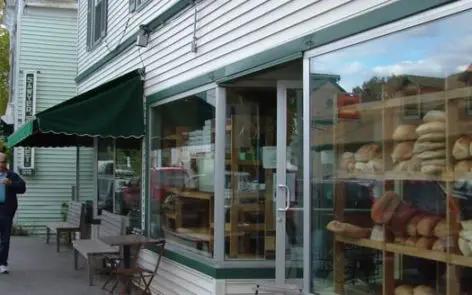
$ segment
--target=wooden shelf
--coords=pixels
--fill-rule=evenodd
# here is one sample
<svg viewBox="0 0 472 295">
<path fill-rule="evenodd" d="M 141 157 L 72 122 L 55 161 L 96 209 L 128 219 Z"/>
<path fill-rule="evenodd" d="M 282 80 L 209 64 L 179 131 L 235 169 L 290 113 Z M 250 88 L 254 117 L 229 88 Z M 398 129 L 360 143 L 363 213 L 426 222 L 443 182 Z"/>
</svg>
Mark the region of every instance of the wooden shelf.
<svg viewBox="0 0 472 295">
<path fill-rule="evenodd" d="M 348 244 L 360 246 L 379 250 L 383 250 L 384 248 L 384 243 L 380 241 L 377 241 L 369 239 L 362 238 L 360 239 L 356 239 L 344 236 L 337 234 L 336 237 L 336 241 L 341 242 Z"/>
<path fill-rule="evenodd" d="M 445 182 L 450 181 L 455 181 L 456 178 L 452 172 L 446 172 L 441 175 L 437 176 L 432 176 L 420 173 L 396 172 L 391 171 L 382 173 L 381 172 L 377 173 L 351 172 L 350 173 L 344 172 L 340 172 L 336 174 L 335 179 L 353 179 L 376 180 L 380 181 L 389 180 L 409 180 L 432 181 L 441 181 Z M 472 177 L 472 174 L 469 175 Z"/>
<path fill-rule="evenodd" d="M 446 90 L 442 92 L 438 92 L 415 95 L 388 99 L 384 101 L 363 103 L 357 105 L 353 105 L 347 106 L 340 108 L 340 112 L 351 112 L 355 111 L 364 112 L 371 112 L 380 111 L 386 108 L 401 108 L 405 105 L 415 104 L 419 101 L 430 104 L 438 103 L 443 105 L 446 101 L 450 100 L 468 97 L 472 95 L 472 87 L 466 87 L 450 90 Z"/>
</svg>

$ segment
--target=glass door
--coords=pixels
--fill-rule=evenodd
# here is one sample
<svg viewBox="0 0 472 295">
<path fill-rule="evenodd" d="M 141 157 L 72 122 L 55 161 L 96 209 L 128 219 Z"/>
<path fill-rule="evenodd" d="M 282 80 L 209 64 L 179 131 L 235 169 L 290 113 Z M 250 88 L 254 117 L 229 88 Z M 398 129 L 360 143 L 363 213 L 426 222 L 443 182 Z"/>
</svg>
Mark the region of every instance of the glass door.
<svg viewBox="0 0 472 295">
<path fill-rule="evenodd" d="M 276 248 L 276 284 L 290 284 L 301 289 L 303 274 L 303 165 L 303 132 L 302 128 L 303 100 L 302 81 L 278 81 L 277 86 L 277 141 L 276 151 L 277 161 L 275 179 L 275 188 Z"/>
</svg>

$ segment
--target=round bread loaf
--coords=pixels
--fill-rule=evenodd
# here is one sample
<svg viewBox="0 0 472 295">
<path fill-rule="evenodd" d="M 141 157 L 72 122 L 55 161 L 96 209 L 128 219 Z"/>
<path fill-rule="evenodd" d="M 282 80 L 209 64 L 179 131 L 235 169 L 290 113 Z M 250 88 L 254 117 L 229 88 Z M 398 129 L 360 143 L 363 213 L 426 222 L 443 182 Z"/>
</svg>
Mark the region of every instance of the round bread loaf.
<svg viewBox="0 0 472 295">
<path fill-rule="evenodd" d="M 379 159 L 375 159 L 368 161 L 366 164 L 365 171 L 371 173 L 379 172 L 383 171 L 383 164 L 381 160 Z"/>
<path fill-rule="evenodd" d="M 446 120 L 446 115 L 444 111 L 436 110 L 430 110 L 432 111 L 428 111 L 423 118 L 423 121 L 426 122 L 431 122 L 436 121 L 445 122 Z"/>
<path fill-rule="evenodd" d="M 468 257 L 472 256 L 472 251 L 469 246 L 467 241 L 461 237 L 459 237 L 458 240 L 458 245 L 459 249 L 463 255 Z"/>
<path fill-rule="evenodd" d="M 393 167 L 393 171 L 396 172 L 407 172 L 408 170 L 409 165 L 409 161 L 402 161 L 398 163 Z"/>
<path fill-rule="evenodd" d="M 397 236 L 401 236 L 405 234 L 408 222 L 417 212 L 416 208 L 411 204 L 409 202 L 401 201 L 392 217 L 388 223 L 388 228 Z"/>
<path fill-rule="evenodd" d="M 425 174 L 432 175 L 436 175 L 441 173 L 445 171 L 445 166 L 443 165 L 422 165 L 420 171 Z"/>
<path fill-rule="evenodd" d="M 412 286 L 408 285 L 399 285 L 401 286 L 397 286 L 394 291 L 394 295 L 413 295 L 414 288 Z"/>
<path fill-rule="evenodd" d="M 446 159 L 444 158 L 434 158 L 436 159 L 432 159 L 422 160 L 421 163 L 422 166 L 435 165 L 445 166 L 446 164 Z"/>
<path fill-rule="evenodd" d="M 416 135 L 416 130 L 417 126 L 409 124 L 405 124 L 403 125 L 399 125 L 395 130 L 391 138 L 395 141 L 405 141 L 416 140 L 418 137 L 417 133 Z"/>
<path fill-rule="evenodd" d="M 455 159 L 460 160 L 466 159 L 466 158 L 470 157 L 470 150 L 471 138 L 468 136 L 460 136 L 455 142 L 452 151 L 452 155 L 453 155 Z"/>
<path fill-rule="evenodd" d="M 431 249 L 435 241 L 435 239 L 433 238 L 426 237 L 422 237 L 418 239 L 416 243 L 416 248 L 420 249 L 429 250 Z"/>
<path fill-rule="evenodd" d="M 388 222 L 392 217 L 400 203 L 400 198 L 396 192 L 392 191 L 386 191 L 380 198 L 375 201 L 371 211 L 371 217 L 373 221 L 380 224 L 384 224 Z"/>
<path fill-rule="evenodd" d="M 416 287 L 415 287 L 413 291 L 413 295 L 438 295 L 438 293 L 436 291 L 436 290 L 429 286 L 425 285 L 420 285 Z"/>
<path fill-rule="evenodd" d="M 396 236 L 394 240 L 395 243 L 400 244 L 404 244 L 406 240 L 406 238 L 402 236 Z"/>
<path fill-rule="evenodd" d="M 421 168 L 421 161 L 415 154 L 411 159 L 407 161 L 407 171 L 410 172 L 419 172 Z"/>
<path fill-rule="evenodd" d="M 409 159 L 412 157 L 413 153 L 414 144 L 413 142 L 405 141 L 406 142 L 401 142 L 396 145 L 391 156 L 394 164 L 400 161 L 404 161 Z"/>
<path fill-rule="evenodd" d="M 355 160 L 354 153 L 348 152 L 344 152 L 340 159 L 340 167 L 342 170 L 349 171 L 349 168 L 352 167 L 351 163 L 354 163 L 355 165 Z"/>
<path fill-rule="evenodd" d="M 354 168 L 355 166 L 355 171 L 361 172 L 365 172 L 366 168 L 366 163 L 362 162 L 356 162 Z"/>
<path fill-rule="evenodd" d="M 431 151 L 426 151 L 421 153 L 416 156 L 423 161 L 423 160 L 441 158 L 445 158 L 446 154 L 446 153 L 445 149 L 441 149 L 437 150 Z"/>
<path fill-rule="evenodd" d="M 434 229 L 436 225 L 441 219 L 440 217 L 436 216 L 423 216 L 417 224 L 417 233 L 425 237 L 432 237 L 434 234 Z"/>
<path fill-rule="evenodd" d="M 451 236 L 456 236 L 459 234 L 460 230 L 460 226 L 461 225 L 457 224 L 457 227 L 453 228 L 448 226 L 447 223 L 446 219 L 442 218 L 436 225 L 434 229 L 434 236 L 435 236 L 439 238 L 445 238 Z"/>
<path fill-rule="evenodd" d="M 437 239 L 434 243 L 432 247 L 432 250 L 435 251 L 442 252 L 446 252 L 446 248 L 444 243 L 441 239 Z"/>
<path fill-rule="evenodd" d="M 445 132 L 437 132 L 433 133 L 429 133 L 419 136 L 417 140 L 419 142 L 444 142 L 445 140 Z"/>
<path fill-rule="evenodd" d="M 408 235 L 414 237 L 418 235 L 417 230 L 417 225 L 418 223 L 424 215 L 422 214 L 417 214 L 410 219 L 407 225 L 406 231 Z"/>
<path fill-rule="evenodd" d="M 466 173 L 471 172 L 472 168 L 472 161 L 470 160 L 460 160 L 462 161 L 457 162 L 454 168 L 454 172 L 457 174 L 462 174 Z"/>
<path fill-rule="evenodd" d="M 419 125 L 416 130 L 416 133 L 420 136 L 427 134 L 435 133 L 438 132 L 445 133 L 446 129 L 446 126 L 444 122 L 436 121 L 431 121 L 433 122 L 429 122 Z"/>
<path fill-rule="evenodd" d="M 410 237 L 405 240 L 405 245 L 409 246 L 416 247 L 416 245 L 418 238 L 416 237 Z"/>
<path fill-rule="evenodd" d="M 413 150 L 415 154 L 421 153 L 425 151 L 435 150 L 440 149 L 445 149 L 445 142 L 430 142 L 424 141 L 426 142 L 420 142 L 416 141 L 414 145 L 414 150 Z"/>
<path fill-rule="evenodd" d="M 381 150 L 382 152 L 380 145 L 374 143 L 370 143 L 370 144 L 363 145 L 363 146 L 359 148 L 355 155 L 356 160 L 360 162 L 367 162 L 373 159 L 380 158 L 381 158 Z"/>
</svg>

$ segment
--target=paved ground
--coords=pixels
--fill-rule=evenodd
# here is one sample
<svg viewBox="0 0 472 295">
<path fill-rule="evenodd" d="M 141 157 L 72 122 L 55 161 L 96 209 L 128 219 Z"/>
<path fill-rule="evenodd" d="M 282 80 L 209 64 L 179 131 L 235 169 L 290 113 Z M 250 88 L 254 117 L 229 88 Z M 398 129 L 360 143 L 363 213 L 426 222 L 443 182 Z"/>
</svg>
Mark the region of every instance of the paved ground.
<svg viewBox="0 0 472 295">
<path fill-rule="evenodd" d="M 88 286 L 86 270 L 82 268 L 76 271 L 73 266 L 73 259 L 71 249 L 65 246 L 61 248 L 61 253 L 56 253 L 55 248 L 55 240 L 51 245 L 46 245 L 43 239 L 24 237 L 13 237 L 12 240 L 10 254 L 10 274 L 4 275 L 0 275 L 0 294 L 17 295 L 100 295 L 110 293 L 101 290 L 99 286 L 90 287 Z M 79 266 L 83 266 L 83 261 L 79 261 Z"/>
</svg>

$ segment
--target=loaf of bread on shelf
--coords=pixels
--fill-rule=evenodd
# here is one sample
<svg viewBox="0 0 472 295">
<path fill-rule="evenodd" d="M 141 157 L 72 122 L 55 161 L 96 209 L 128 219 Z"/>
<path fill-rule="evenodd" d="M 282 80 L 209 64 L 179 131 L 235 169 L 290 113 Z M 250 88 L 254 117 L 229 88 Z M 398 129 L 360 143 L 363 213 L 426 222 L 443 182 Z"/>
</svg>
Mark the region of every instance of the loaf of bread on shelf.
<svg viewBox="0 0 472 295">
<path fill-rule="evenodd" d="M 327 228 L 329 230 L 333 232 L 353 238 L 368 238 L 370 235 L 371 229 L 361 227 L 347 223 L 334 220 L 328 223 Z"/>
<path fill-rule="evenodd" d="M 355 156 L 356 161 L 363 162 L 367 162 L 373 159 L 376 159 L 381 158 L 381 149 L 380 145 L 373 143 L 369 143 L 371 144 L 366 144 L 360 147 L 356 153 Z"/>
<path fill-rule="evenodd" d="M 368 163 L 362 162 L 356 162 L 354 167 L 355 171 L 360 172 L 366 172 L 367 164 Z"/>
<path fill-rule="evenodd" d="M 432 237 L 434 234 L 434 230 L 436 225 L 441 219 L 440 217 L 431 215 L 425 215 L 425 216 L 421 218 L 417 224 L 417 233 L 422 236 L 427 237 Z"/>
<path fill-rule="evenodd" d="M 382 160 L 378 159 L 372 159 L 366 163 L 365 170 L 365 172 L 372 173 L 379 172 L 383 171 L 383 164 Z"/>
<path fill-rule="evenodd" d="M 413 287 L 409 285 L 400 285 L 396 287 L 394 291 L 394 295 L 413 295 L 413 293 L 414 287 Z"/>
<path fill-rule="evenodd" d="M 466 240 L 470 242 L 471 240 L 472 242 L 472 230 L 462 230 L 459 232 L 459 236 Z"/>
<path fill-rule="evenodd" d="M 460 251 L 463 255 L 468 257 L 472 256 L 472 251 L 469 245 L 469 241 L 468 241 L 461 237 L 459 237 L 458 240 L 458 247 Z"/>
<path fill-rule="evenodd" d="M 462 229 L 467 231 L 470 230 L 472 231 L 472 220 L 463 220 L 462 222 L 461 220 L 461 225 Z"/>
<path fill-rule="evenodd" d="M 417 214 L 411 218 L 408 223 L 406 229 L 407 234 L 410 236 L 414 237 L 418 235 L 417 230 L 417 226 L 418 222 L 425 216 L 422 214 Z"/>
<path fill-rule="evenodd" d="M 397 172 L 407 172 L 409 167 L 409 160 L 405 161 L 402 161 L 394 165 L 392 171 Z"/>
<path fill-rule="evenodd" d="M 457 174 L 464 174 L 472 171 L 472 160 L 460 160 L 462 161 L 458 161 L 454 167 L 454 172 Z"/>
<path fill-rule="evenodd" d="M 340 168 L 342 170 L 351 172 L 353 170 L 356 160 L 355 162 L 355 158 L 354 153 L 350 152 L 346 152 L 342 154 L 342 155 L 339 162 Z"/>
<path fill-rule="evenodd" d="M 419 285 L 415 287 L 413 291 L 413 295 L 439 295 L 434 288 L 431 287 L 426 285 Z"/>
<path fill-rule="evenodd" d="M 460 136 L 455 142 L 452 150 L 452 154 L 454 158 L 458 160 L 462 160 L 470 157 L 471 153 L 470 154 L 471 137 L 469 136 Z"/>
<path fill-rule="evenodd" d="M 445 143 L 444 141 L 440 142 L 430 142 L 426 141 L 422 142 L 416 141 L 414 145 L 413 153 L 418 154 L 427 151 L 442 149 L 445 149 Z"/>
<path fill-rule="evenodd" d="M 408 237 L 405 241 L 405 245 L 408 246 L 416 247 L 416 245 L 418 238 L 416 237 Z"/>
<path fill-rule="evenodd" d="M 446 153 L 445 149 L 439 149 L 437 150 L 425 151 L 421 153 L 417 154 L 417 157 L 423 161 L 423 160 L 434 159 L 441 158 L 439 159 L 444 159 L 446 155 Z"/>
<path fill-rule="evenodd" d="M 419 249 L 430 250 L 432 247 L 435 241 L 435 239 L 434 238 L 424 237 L 420 237 L 417 241 L 415 246 Z"/>
<path fill-rule="evenodd" d="M 459 225 L 455 226 L 456 227 L 448 226 L 447 222 L 445 218 L 442 218 L 436 225 L 434 229 L 434 236 L 438 238 L 445 238 L 449 236 L 456 236 L 458 235 L 460 230 Z"/>
<path fill-rule="evenodd" d="M 404 125 L 399 125 L 395 130 L 391 138 L 395 141 L 407 141 L 416 140 L 418 137 L 417 133 L 416 135 L 416 130 L 417 126 L 416 125 L 406 124 L 402 124 Z"/>
<path fill-rule="evenodd" d="M 433 121 L 445 122 L 446 120 L 446 115 L 444 111 L 438 110 L 430 110 L 432 111 L 428 111 L 423 118 L 423 121 L 426 122 L 435 122 Z"/>
<path fill-rule="evenodd" d="M 413 155 L 411 159 L 407 161 L 407 171 L 410 172 L 419 172 L 421 168 L 421 160 L 415 155 Z"/>
<path fill-rule="evenodd" d="M 442 165 L 421 165 L 421 169 L 420 172 L 429 175 L 435 175 L 443 173 L 446 169 L 446 166 Z"/>
<path fill-rule="evenodd" d="M 444 142 L 445 140 L 445 132 L 436 132 L 432 133 L 429 133 L 422 135 L 418 137 L 417 142 Z"/>
<path fill-rule="evenodd" d="M 436 240 L 433 245 L 432 248 L 433 251 L 444 252 L 446 252 L 446 248 L 447 249 L 444 241 L 440 239 L 436 239 Z"/>
<path fill-rule="evenodd" d="M 395 243 L 403 245 L 405 243 L 406 239 L 405 237 L 401 236 L 395 236 L 394 241 Z"/>
<path fill-rule="evenodd" d="M 417 213 L 417 209 L 410 203 L 405 201 L 401 201 L 392 217 L 388 223 L 388 228 L 392 231 L 394 235 L 399 236 L 404 235 L 406 232 L 407 225 L 410 219 Z"/>
<path fill-rule="evenodd" d="M 373 221 L 380 224 L 384 224 L 388 222 L 392 217 L 400 203 L 401 200 L 397 193 L 393 191 L 386 191 L 382 196 L 375 201 L 371 211 L 371 217 Z"/>
<path fill-rule="evenodd" d="M 400 161 L 404 161 L 409 159 L 412 157 L 413 153 L 414 143 L 409 141 L 405 141 L 397 144 L 395 146 L 391 156 L 394 164 Z"/>
<path fill-rule="evenodd" d="M 437 121 L 433 121 L 431 122 L 427 122 L 420 125 L 416 128 L 416 131 L 417 135 L 421 136 L 426 134 L 437 133 L 437 132 L 441 133 L 445 133 L 446 129 L 446 124 L 443 122 Z"/>
</svg>

